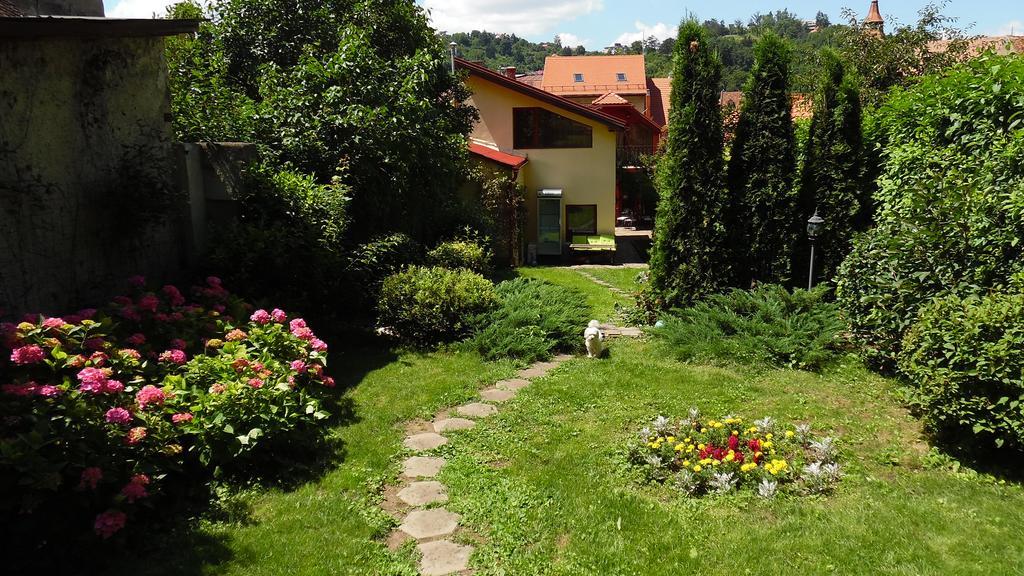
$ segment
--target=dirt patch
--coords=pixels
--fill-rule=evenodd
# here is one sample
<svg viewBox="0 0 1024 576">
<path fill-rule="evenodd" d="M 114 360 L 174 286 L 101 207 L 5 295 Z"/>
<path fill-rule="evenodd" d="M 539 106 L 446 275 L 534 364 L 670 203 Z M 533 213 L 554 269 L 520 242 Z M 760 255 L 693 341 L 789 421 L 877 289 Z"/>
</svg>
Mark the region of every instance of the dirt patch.
<svg viewBox="0 0 1024 576">
<path fill-rule="evenodd" d="M 411 436 L 423 433 L 430 433 L 434 432 L 432 423 L 421 419 L 418 419 L 407 422 L 405 425 L 405 431 L 407 436 Z"/>
<path fill-rule="evenodd" d="M 385 542 L 386 547 L 393 552 L 397 551 L 403 547 L 405 543 L 414 540 L 411 536 L 399 530 L 396 530 L 391 532 Z"/>
<path fill-rule="evenodd" d="M 397 520 L 401 520 L 412 508 L 399 498 L 398 493 L 405 487 L 402 485 L 388 486 L 385 488 L 383 498 L 380 506 L 384 511 Z"/>
<path fill-rule="evenodd" d="M 507 468 L 512 465 L 509 461 L 501 459 L 492 461 L 487 464 L 490 468 L 495 469 L 503 469 Z"/>
</svg>

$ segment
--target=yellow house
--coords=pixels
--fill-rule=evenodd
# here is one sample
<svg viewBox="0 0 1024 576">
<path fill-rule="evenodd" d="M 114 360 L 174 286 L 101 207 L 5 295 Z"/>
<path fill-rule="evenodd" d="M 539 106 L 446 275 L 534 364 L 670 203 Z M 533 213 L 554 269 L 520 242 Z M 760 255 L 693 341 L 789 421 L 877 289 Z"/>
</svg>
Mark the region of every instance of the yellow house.
<svg viewBox="0 0 1024 576">
<path fill-rule="evenodd" d="M 569 244 L 582 236 L 601 236 L 615 238 L 616 161 L 617 136 L 625 127 L 624 121 L 597 110 L 521 82 L 473 62 L 456 58 L 456 66 L 468 73 L 467 84 L 473 95 L 469 102 L 478 109 L 480 118 L 471 135 L 470 151 L 478 157 L 511 170 L 514 176 L 527 190 L 528 217 L 525 233 L 527 243 L 536 245 L 538 255 L 561 256 Z"/>
</svg>

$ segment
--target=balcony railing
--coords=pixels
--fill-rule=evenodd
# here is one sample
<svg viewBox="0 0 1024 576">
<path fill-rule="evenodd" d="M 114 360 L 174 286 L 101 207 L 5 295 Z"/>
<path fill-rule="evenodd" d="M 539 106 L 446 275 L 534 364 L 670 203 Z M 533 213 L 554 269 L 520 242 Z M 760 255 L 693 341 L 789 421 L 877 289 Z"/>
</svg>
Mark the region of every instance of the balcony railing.
<svg viewBox="0 0 1024 576">
<path fill-rule="evenodd" d="M 646 145 L 627 145 L 617 147 L 617 163 L 619 167 L 633 167 L 642 165 L 642 157 L 655 154 L 655 146 Z"/>
</svg>

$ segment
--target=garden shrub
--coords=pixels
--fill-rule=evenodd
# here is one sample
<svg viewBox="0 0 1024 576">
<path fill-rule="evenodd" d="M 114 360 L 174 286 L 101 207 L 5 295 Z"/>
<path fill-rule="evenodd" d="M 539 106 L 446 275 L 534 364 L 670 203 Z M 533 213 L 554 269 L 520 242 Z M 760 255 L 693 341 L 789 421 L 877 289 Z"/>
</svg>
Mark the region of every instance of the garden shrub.
<svg viewBox="0 0 1024 576">
<path fill-rule="evenodd" d="M 441 243 L 427 253 L 428 265 L 452 269 L 466 269 L 479 274 L 488 274 L 491 270 L 492 253 L 489 246 L 491 241 L 467 228 L 459 238 Z"/>
<path fill-rule="evenodd" d="M 834 357 L 839 335 L 844 328 L 836 307 L 825 301 L 826 291 L 823 287 L 810 292 L 799 290 L 791 292 L 780 286 L 765 285 L 751 291 L 733 290 L 725 294 L 712 296 L 689 308 L 676 310 L 664 319 L 664 325 L 652 332 L 666 349 L 683 361 L 710 360 L 761 363 L 818 371 Z"/>
<path fill-rule="evenodd" d="M 424 258 L 422 246 L 406 234 L 396 233 L 375 238 L 371 241 L 355 247 L 348 255 L 343 274 L 349 286 L 348 296 L 358 307 L 371 310 L 375 309 L 378 301 L 381 287 L 385 279 L 411 265 L 421 264 Z"/>
<path fill-rule="evenodd" d="M 101 310 L 85 310 L 61 317 L 37 317 L 0 325 L 0 344 L 9 351 L 0 361 L 0 509 L 10 520 L 0 530 L 5 542 L 34 552 L 47 543 L 80 542 L 90 529 L 101 539 L 115 537 L 128 523 L 141 524 L 159 518 L 168 509 L 209 491 L 211 479 L 255 470 L 246 468 L 269 458 L 276 446 L 312 444 L 326 432 L 321 422 L 328 416 L 323 405 L 335 381 L 324 373 L 327 346 L 298 318 L 289 319 L 283 311 L 255 311 L 229 294 L 215 277 L 194 289 L 190 301 L 173 285 L 151 293 L 138 278 L 132 293 L 117 298 Z"/>
<path fill-rule="evenodd" d="M 590 319 L 590 309 L 583 294 L 576 290 L 535 279 L 520 278 L 500 283 L 496 290 L 500 306 L 491 312 L 482 315 L 475 320 L 477 332 L 467 345 L 488 359 L 510 358 L 529 362 L 546 359 L 556 352 L 576 352 L 581 350 L 583 330 Z"/>
<path fill-rule="evenodd" d="M 1024 454 L 1024 294 L 998 293 L 984 296 L 948 296 L 935 299 L 922 309 L 918 321 L 907 333 L 899 362 L 900 369 L 917 387 L 925 421 L 934 432 L 965 447 L 986 449 L 1005 448 Z"/>
<path fill-rule="evenodd" d="M 673 481 L 674 487 L 687 496 L 699 496 L 707 494 L 725 494 L 748 488 L 767 500 L 782 492 L 803 495 L 829 492 L 842 477 L 835 441 L 830 437 L 816 438 L 807 424 L 785 427 L 769 417 L 744 425 L 742 417 L 726 416 L 720 421 L 703 417 L 694 407 L 687 417 L 677 422 L 659 416 L 649 427 L 642 428 L 628 446 L 628 461 L 641 470 L 646 481 L 661 483 Z"/>
<path fill-rule="evenodd" d="M 872 123 L 873 140 L 879 143 L 884 164 L 875 197 L 877 227 L 857 238 L 854 249 L 841 268 L 837 280 L 836 298 L 851 325 L 853 335 L 865 346 L 873 363 L 886 370 L 894 369 L 905 335 L 922 307 L 935 297 L 950 294 L 965 295 L 1007 286 L 1013 275 L 1024 269 L 1024 120 L 1019 113 L 1024 103 L 1024 59 L 983 55 L 940 75 L 926 77 L 912 88 L 894 90 Z"/>
<path fill-rule="evenodd" d="M 397 336 L 413 344 L 425 346 L 461 340 L 471 333 L 473 318 L 494 308 L 498 302 L 493 283 L 480 275 L 465 269 L 452 270 L 439 267 L 413 266 L 384 280 L 378 306 L 380 324 L 394 331 Z"/>
</svg>

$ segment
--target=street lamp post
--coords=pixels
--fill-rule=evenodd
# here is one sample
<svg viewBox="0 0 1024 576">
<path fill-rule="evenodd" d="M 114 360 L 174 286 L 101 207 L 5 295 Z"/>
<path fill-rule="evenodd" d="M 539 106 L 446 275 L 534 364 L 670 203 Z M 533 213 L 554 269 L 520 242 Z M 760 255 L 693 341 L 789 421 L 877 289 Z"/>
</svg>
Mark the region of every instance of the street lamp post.
<svg viewBox="0 0 1024 576">
<path fill-rule="evenodd" d="M 449 46 L 450 50 L 451 62 L 451 73 L 454 75 L 456 71 L 455 58 L 456 60 L 457 50 L 458 44 L 455 42 L 451 42 Z"/>
<path fill-rule="evenodd" d="M 824 228 L 825 220 L 819 216 L 816 209 L 814 215 L 807 221 L 807 233 L 811 244 L 810 263 L 808 286 L 809 291 L 813 289 L 814 283 L 814 279 L 816 243 Z"/>
</svg>

